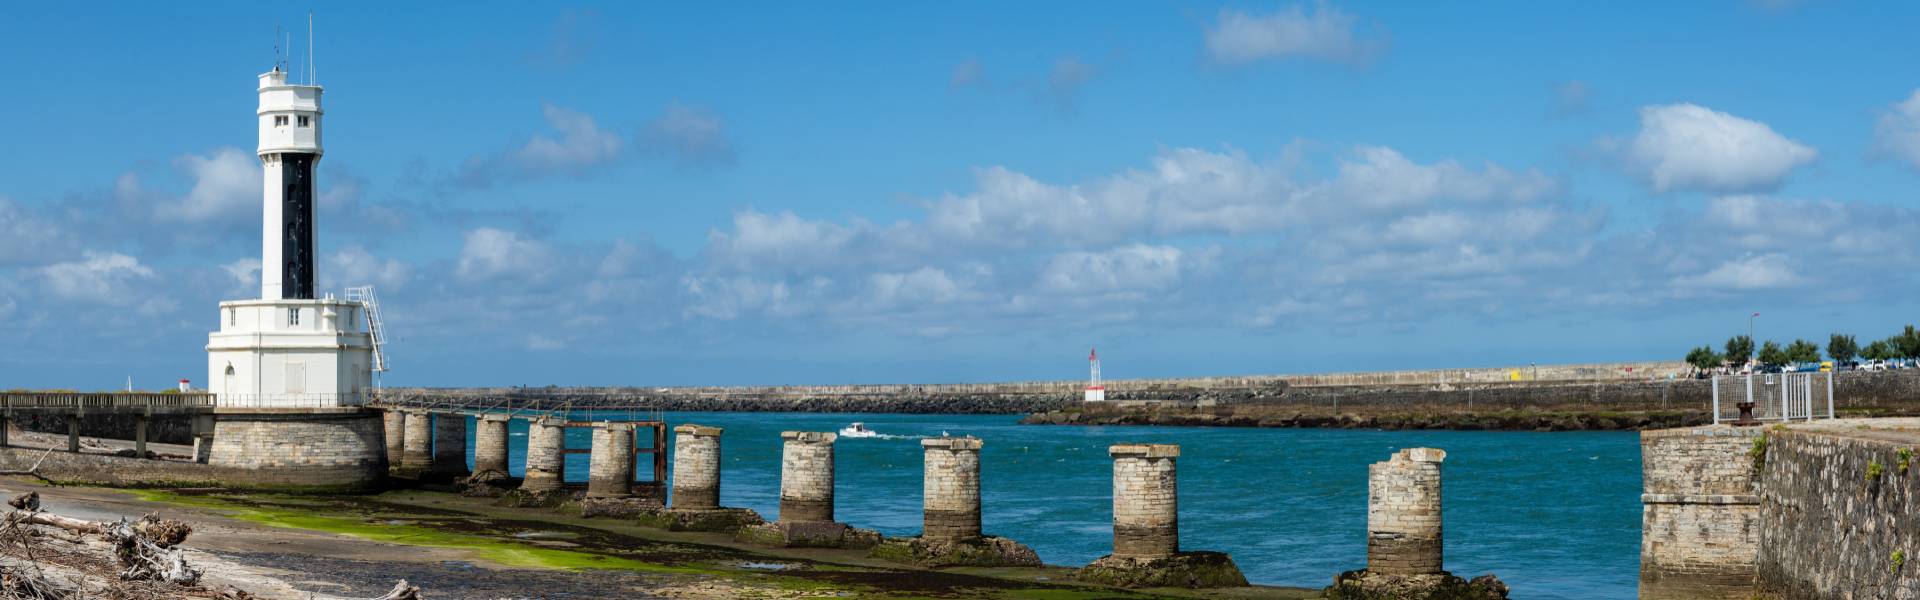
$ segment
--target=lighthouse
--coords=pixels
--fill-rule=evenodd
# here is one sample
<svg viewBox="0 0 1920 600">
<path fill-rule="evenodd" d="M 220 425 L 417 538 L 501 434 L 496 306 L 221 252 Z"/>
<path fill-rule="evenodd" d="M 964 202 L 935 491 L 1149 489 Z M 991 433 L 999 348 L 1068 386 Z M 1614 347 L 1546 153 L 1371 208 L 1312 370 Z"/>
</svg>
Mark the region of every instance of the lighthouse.
<svg viewBox="0 0 1920 600">
<path fill-rule="evenodd" d="M 1085 392 L 1084 400 L 1088 402 L 1099 402 L 1105 400 L 1105 389 L 1102 382 L 1100 361 L 1097 355 L 1097 348 L 1092 348 L 1089 355 L 1090 371 L 1090 380 Z"/>
<path fill-rule="evenodd" d="M 260 298 L 220 302 L 220 329 L 209 334 L 209 388 L 221 406 L 271 408 L 324 408 L 359 405 L 370 387 L 373 344 L 365 303 L 339 299 L 316 291 L 315 167 L 324 153 L 322 88 L 313 82 L 289 83 L 288 72 L 278 65 L 258 76 L 257 153 L 264 174 Z"/>
</svg>

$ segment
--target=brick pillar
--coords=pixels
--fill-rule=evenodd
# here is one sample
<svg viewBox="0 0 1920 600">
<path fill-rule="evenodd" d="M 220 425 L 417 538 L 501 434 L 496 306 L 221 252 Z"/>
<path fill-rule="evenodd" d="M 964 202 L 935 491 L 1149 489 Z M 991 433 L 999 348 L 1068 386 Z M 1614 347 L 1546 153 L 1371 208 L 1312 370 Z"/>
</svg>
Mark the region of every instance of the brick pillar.
<svg viewBox="0 0 1920 600">
<path fill-rule="evenodd" d="M 1445 455 L 1443 450 L 1428 448 L 1412 448 L 1399 451 L 1389 460 L 1370 465 L 1368 517 L 1368 568 L 1369 572 L 1402 575 L 1435 574 L 1443 572 L 1441 496 L 1441 463 Z"/>
<path fill-rule="evenodd" d="M 978 539 L 981 535 L 980 467 L 979 452 L 983 442 L 976 438 L 957 438 L 948 437 L 922 440 L 924 452 L 923 496 L 924 516 L 922 538 L 927 539 L 956 540 Z"/>
<path fill-rule="evenodd" d="M 1113 556 L 1149 559 L 1170 557 L 1178 552 L 1176 459 L 1179 455 L 1179 446 L 1170 444 L 1122 444 L 1109 447 L 1110 456 L 1114 459 L 1113 476 Z"/>
<path fill-rule="evenodd" d="M 475 465 L 473 469 L 477 472 L 495 471 L 503 475 L 508 474 L 508 426 L 510 418 L 503 414 L 485 414 L 478 417 L 474 448 Z"/>
<path fill-rule="evenodd" d="M 433 416 L 433 439 L 432 472 L 455 477 L 464 477 L 470 474 L 467 464 L 467 430 L 468 416 L 457 413 L 438 413 Z"/>
<path fill-rule="evenodd" d="M 387 461 L 390 467 L 398 468 L 403 466 L 405 431 L 405 414 L 396 410 L 383 410 L 385 451 Z"/>
<path fill-rule="evenodd" d="M 834 521 L 834 442 L 837 438 L 836 433 L 787 431 L 781 434 L 784 440 L 779 517 L 781 522 Z"/>
<path fill-rule="evenodd" d="M 601 422 L 595 424 L 593 431 L 587 496 L 599 498 L 622 498 L 631 496 L 634 477 L 634 426 L 629 423 Z"/>
<path fill-rule="evenodd" d="M 524 476 L 520 490 L 538 492 L 560 489 L 563 485 L 565 431 L 564 420 L 553 418 L 537 418 L 529 420 L 528 443 Z"/>
<path fill-rule="evenodd" d="M 403 469 L 415 472 L 423 472 L 431 467 L 430 445 L 432 433 L 431 414 L 423 411 L 403 411 L 404 421 L 403 450 L 400 463 Z"/>
<path fill-rule="evenodd" d="M 672 472 L 672 508 L 679 509 L 704 510 L 719 508 L 721 455 L 720 444 L 721 428 L 689 424 L 675 427 L 674 465 Z"/>
</svg>

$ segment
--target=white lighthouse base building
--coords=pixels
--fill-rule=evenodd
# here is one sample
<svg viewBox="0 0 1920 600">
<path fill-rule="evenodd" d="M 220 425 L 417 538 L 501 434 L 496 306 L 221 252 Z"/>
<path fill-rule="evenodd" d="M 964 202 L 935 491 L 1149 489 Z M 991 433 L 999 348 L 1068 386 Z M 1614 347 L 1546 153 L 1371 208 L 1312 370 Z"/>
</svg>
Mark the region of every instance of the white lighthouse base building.
<svg viewBox="0 0 1920 600">
<path fill-rule="evenodd" d="M 221 407 L 312 408 L 361 405 L 371 387 L 373 347 L 363 303 L 329 298 L 321 299 L 231 300 L 220 304 L 221 329 L 208 335 L 208 386 Z"/>
</svg>

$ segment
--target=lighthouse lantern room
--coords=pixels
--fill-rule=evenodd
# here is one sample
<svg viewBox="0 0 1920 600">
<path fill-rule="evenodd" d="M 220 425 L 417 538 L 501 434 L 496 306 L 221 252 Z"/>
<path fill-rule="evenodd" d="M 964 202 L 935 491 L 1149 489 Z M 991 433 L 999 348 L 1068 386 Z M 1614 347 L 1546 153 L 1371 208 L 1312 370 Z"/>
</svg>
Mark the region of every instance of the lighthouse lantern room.
<svg viewBox="0 0 1920 600">
<path fill-rule="evenodd" d="M 258 155 L 264 171 L 261 285 L 260 299 L 227 301 L 220 304 L 220 329 L 210 334 L 208 387 L 221 406 L 276 408 L 348 406 L 360 404 L 371 385 L 372 340 L 362 302 L 316 296 L 315 275 L 314 169 L 322 155 L 322 88 L 311 81 L 302 84 L 288 83 L 288 73 L 277 65 L 258 79 Z"/>
</svg>

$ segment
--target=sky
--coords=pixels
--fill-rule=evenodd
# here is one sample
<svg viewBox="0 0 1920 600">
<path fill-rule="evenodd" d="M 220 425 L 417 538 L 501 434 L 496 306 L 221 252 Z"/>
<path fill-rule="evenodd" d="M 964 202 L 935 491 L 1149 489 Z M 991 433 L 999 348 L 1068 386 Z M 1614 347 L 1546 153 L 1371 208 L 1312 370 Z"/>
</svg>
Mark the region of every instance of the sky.
<svg viewBox="0 0 1920 600">
<path fill-rule="evenodd" d="M 276 25 L 294 31 L 293 75 L 325 86 L 325 154 L 317 173 L 319 286 L 375 285 L 389 335 L 387 385 L 708 385 L 1006 381 L 1084 378 L 1088 347 L 1099 347 L 1108 379 L 1672 359 L 1753 328 L 1763 341 L 1857 333 L 1863 344 L 1913 322 L 1920 229 L 1920 81 L 1914 74 L 1916 4 L 1737 1 L 1673 3 L 1011 2 L 698 5 L 478 3 L 459 11 L 406 3 L 150 3 L 12 6 L 0 19 L 0 387 L 152 388 L 204 376 L 206 334 L 218 326 L 217 302 L 258 296 L 261 167 L 253 153 L 256 76 L 274 65 Z M 305 24 L 315 9 L 310 74 Z"/>
</svg>

